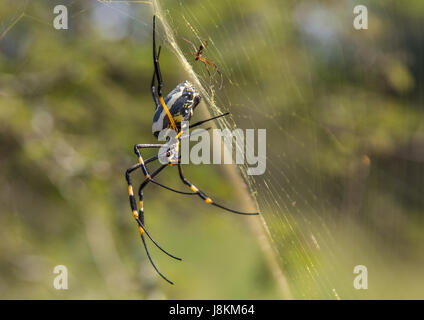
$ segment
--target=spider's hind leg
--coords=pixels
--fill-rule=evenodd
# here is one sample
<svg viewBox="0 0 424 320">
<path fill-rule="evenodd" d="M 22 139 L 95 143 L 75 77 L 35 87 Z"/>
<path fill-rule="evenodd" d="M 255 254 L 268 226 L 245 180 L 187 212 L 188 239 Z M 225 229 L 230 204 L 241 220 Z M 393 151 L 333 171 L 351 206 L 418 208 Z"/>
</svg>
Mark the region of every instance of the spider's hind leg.
<svg viewBox="0 0 424 320">
<path fill-rule="evenodd" d="M 129 199 L 132 212 L 133 216 L 138 224 L 140 235 L 147 255 L 150 262 L 158 274 L 165 280 L 171 284 L 173 284 L 173 282 L 166 278 L 158 269 L 154 263 L 147 248 L 144 236 L 145 233 L 151 241 L 162 251 L 174 259 L 181 260 L 181 259 L 171 254 L 166 251 L 160 246 L 157 243 L 151 236 L 144 225 L 143 193 L 142 190 L 152 178 L 146 178 L 140 186 L 139 191 L 139 205 L 140 207 L 137 211 L 137 206 L 134 195 L 130 174 L 137 169 L 147 163 L 157 159 L 157 156 L 153 156 L 155 157 L 150 158 L 127 169 L 125 174 L 128 186 Z M 150 175 L 147 173 L 146 175 L 150 177 L 154 177 L 167 166 L 162 166 Z"/>
<path fill-rule="evenodd" d="M 139 149 L 148 148 L 160 148 L 164 145 L 160 144 L 138 144 L 134 145 L 134 151 L 138 158 L 139 163 L 143 173 L 147 180 L 149 180 L 151 177 L 148 172 L 146 166 L 147 163 L 152 161 L 158 159 L 158 156 L 153 157 L 145 161 L 144 161 L 142 157 Z"/>
<path fill-rule="evenodd" d="M 186 179 L 183 173 L 181 164 L 179 162 L 178 166 L 179 172 L 180 177 L 184 184 L 185 184 L 195 193 L 207 203 L 215 206 L 227 211 L 238 214 L 247 215 L 256 215 L 260 214 L 256 212 L 254 213 L 248 213 L 235 210 L 226 207 L 219 204 L 215 202 L 208 196 L 202 192 L 195 186 L 189 181 Z"/>
<path fill-rule="evenodd" d="M 141 166 L 140 164 L 137 164 L 126 170 L 126 178 L 128 185 L 129 200 L 133 216 L 135 219 L 139 226 L 140 236 L 146 234 L 150 239 L 158 248 L 169 256 L 175 259 L 180 260 L 182 259 L 171 254 L 166 251 L 160 246 L 157 243 L 151 236 L 144 225 L 143 195 L 142 191 L 146 184 L 151 180 L 147 179 L 140 185 L 139 192 L 139 210 L 137 207 L 136 201 L 134 195 L 133 188 L 130 176 L 130 174 Z M 163 170 L 167 166 L 162 166 L 154 172 L 151 176 L 153 177 Z M 156 158 L 156 156 L 147 160 L 146 159 L 146 163 L 151 159 Z"/>
<path fill-rule="evenodd" d="M 153 261 L 150 254 L 144 237 L 144 232 L 148 236 L 151 241 L 162 251 L 174 259 L 181 260 L 181 258 L 174 256 L 163 249 L 155 242 L 146 229 L 144 225 L 144 218 L 143 195 L 143 189 L 146 184 L 150 181 L 146 179 L 139 187 L 139 206 L 138 217 L 137 221 L 139 224 L 140 233 L 143 244 L 148 258 L 151 264 L 157 273 L 165 280 L 171 284 L 175 284 L 164 276 L 159 270 Z M 166 165 L 160 167 L 154 172 L 153 172 L 151 176 L 154 177 L 166 167 Z"/>
</svg>

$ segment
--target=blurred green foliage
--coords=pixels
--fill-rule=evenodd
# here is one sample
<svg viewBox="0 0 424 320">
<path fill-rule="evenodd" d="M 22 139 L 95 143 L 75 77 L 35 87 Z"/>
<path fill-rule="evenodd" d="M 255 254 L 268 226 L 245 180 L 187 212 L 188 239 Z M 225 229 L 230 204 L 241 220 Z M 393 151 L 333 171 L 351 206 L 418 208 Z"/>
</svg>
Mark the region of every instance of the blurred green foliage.
<svg viewBox="0 0 424 320">
<path fill-rule="evenodd" d="M 176 1 L 160 1 L 164 17 L 172 26 L 179 44 L 206 88 L 214 84 L 200 64 L 195 63 L 182 37 L 197 41 L 208 39 L 207 57 L 214 61 L 224 75 L 224 90 L 214 92 L 218 107 L 231 112 L 238 128 L 267 128 L 267 173 L 250 180 L 257 190 L 257 201 L 270 231 L 279 262 L 294 298 L 422 298 L 424 252 L 423 219 L 424 199 L 423 46 L 422 19 L 424 15 L 423 1 L 361 1 L 369 10 L 369 30 L 359 31 L 352 28 L 354 1 Z M 0 298 L 220 298 L 255 299 L 282 298 L 245 217 L 233 216 L 204 205 L 201 201 L 149 186 L 145 193 L 146 222 L 158 243 L 184 259 L 182 263 L 172 261 L 151 246 L 157 266 L 177 284 L 172 287 L 161 281 L 148 263 L 128 204 L 124 169 L 137 162 L 132 150 L 133 144 L 154 142 L 151 129 L 154 106 L 149 90 L 153 67 L 151 59 L 151 4 L 115 5 L 93 1 L 68 1 L 70 30 L 53 29 L 53 7 L 61 1 L 4 1 L 0 3 L 0 231 Z M 185 170 L 192 182 L 234 208 L 243 200 L 236 198 L 235 186 L 220 166 L 191 166 Z M 161 65 L 167 93 L 187 75 L 160 33 L 162 44 Z M 353 266 L 363 264 L 369 267 L 369 291 L 353 290 Z M 54 266 L 64 264 L 70 271 L 69 291 L 58 291 L 53 288 Z M 160 179 L 180 189 L 176 171 L 171 167 Z"/>
<path fill-rule="evenodd" d="M 171 21 L 177 34 L 209 41 L 207 56 L 216 62 L 227 79 L 226 88 L 215 96 L 218 105 L 232 113 L 238 128 L 267 128 L 267 170 L 265 175 L 251 178 L 261 211 L 271 233 L 281 268 L 286 276 L 293 298 L 423 298 L 424 238 L 423 234 L 424 148 L 423 86 L 424 82 L 422 18 L 424 14 L 422 1 L 251 1 L 235 0 L 231 1 L 193 1 L 173 7 L 173 1 L 161 1 L 167 20 Z M 354 265 L 367 265 L 369 272 L 369 290 L 354 290 Z M 353 8 L 359 4 L 367 6 L 369 29 L 355 31 Z M 194 64 L 195 70 L 203 74 L 203 66 Z M 202 77 L 203 85 L 209 86 L 209 77 Z M 188 50 L 182 40 L 179 46 Z"/>
<path fill-rule="evenodd" d="M 161 245 L 185 259 L 181 264 L 173 261 L 151 246 L 151 253 L 162 271 L 175 281 L 176 286 L 170 286 L 160 279 L 149 264 L 130 211 L 124 174 L 127 168 L 137 162 L 133 149 L 133 144 L 156 142 L 151 133 L 154 105 L 149 89 L 153 68 L 151 53 L 151 5 L 133 5 L 137 20 L 131 20 L 100 3 L 81 1 L 68 3 L 70 30 L 56 30 L 52 27 L 54 6 L 61 1 L 2 1 L 0 5 L 1 36 L 0 47 L 0 128 L 1 193 L 0 298 L 181 298 L 273 298 L 277 292 L 256 241 L 251 235 L 247 221 L 208 207 L 200 200 L 171 193 L 154 185 L 147 187 L 145 194 L 146 222 L 152 234 Z M 239 201 L 232 192 L 233 186 L 218 166 L 187 168 L 186 174 L 201 187 L 225 202 L 237 207 Z M 186 77 L 176 61 L 164 48 L 161 58 L 166 92 Z M 96 14 L 113 20 L 120 15 L 132 30 L 119 39 L 110 39 L 98 29 L 103 26 L 96 23 Z M 69 270 L 69 291 L 60 291 L 53 289 L 53 267 L 64 264 Z M 176 169 L 172 168 L 159 179 L 182 190 Z M 137 173 L 133 179 L 140 184 L 142 177 Z"/>
</svg>

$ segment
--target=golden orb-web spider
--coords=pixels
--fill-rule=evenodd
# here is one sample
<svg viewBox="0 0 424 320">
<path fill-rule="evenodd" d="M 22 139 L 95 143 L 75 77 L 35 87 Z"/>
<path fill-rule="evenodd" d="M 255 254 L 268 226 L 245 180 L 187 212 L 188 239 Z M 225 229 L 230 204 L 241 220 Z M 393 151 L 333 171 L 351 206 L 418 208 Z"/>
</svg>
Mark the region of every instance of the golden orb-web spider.
<svg viewBox="0 0 424 320">
<path fill-rule="evenodd" d="M 154 171 L 150 173 L 146 166 L 147 164 L 159 159 L 159 154 L 145 160 L 141 156 L 140 149 L 149 148 L 160 148 L 164 146 L 163 144 L 135 144 L 134 151 L 138 158 L 139 163 L 127 169 L 125 174 L 128 185 L 128 190 L 131 209 L 134 217 L 138 225 L 141 238 L 149 260 L 153 267 L 160 276 L 172 285 L 174 283 L 167 279 L 158 269 L 154 263 L 150 255 L 145 242 L 144 234 L 162 251 L 174 259 L 182 260 L 166 251 L 151 237 L 144 224 L 143 196 L 143 190 L 145 186 L 151 182 L 166 189 L 180 194 L 189 195 L 197 195 L 207 203 L 228 211 L 239 214 L 250 215 L 256 215 L 259 213 L 246 213 L 227 208 L 215 202 L 186 179 L 183 173 L 180 161 L 181 157 L 179 147 L 182 133 L 186 128 L 180 123 L 183 121 L 190 121 L 194 109 L 199 103 L 201 99 L 200 95 L 188 81 L 182 82 L 163 99 L 162 90 L 163 83 L 159 65 L 160 46 L 158 52 L 156 51 L 155 24 L 156 19 L 154 15 L 153 20 L 153 50 L 154 72 L 151 84 L 151 90 L 156 109 L 153 121 L 152 130 L 153 134 L 158 137 L 160 131 L 164 129 L 174 130 L 176 133 L 176 142 L 168 147 L 166 157 L 168 163 L 162 165 Z M 166 166 L 177 166 L 179 171 L 179 175 L 184 184 L 190 188 L 192 192 L 179 191 L 156 181 L 154 177 L 158 175 Z M 138 209 L 136 202 L 131 181 L 130 174 L 140 167 L 146 179 L 140 185 L 138 190 L 139 198 L 139 204 Z M 190 129 L 206 122 L 229 114 L 226 113 L 189 125 Z M 158 84 L 156 94 L 155 82 L 156 77 Z"/>
</svg>

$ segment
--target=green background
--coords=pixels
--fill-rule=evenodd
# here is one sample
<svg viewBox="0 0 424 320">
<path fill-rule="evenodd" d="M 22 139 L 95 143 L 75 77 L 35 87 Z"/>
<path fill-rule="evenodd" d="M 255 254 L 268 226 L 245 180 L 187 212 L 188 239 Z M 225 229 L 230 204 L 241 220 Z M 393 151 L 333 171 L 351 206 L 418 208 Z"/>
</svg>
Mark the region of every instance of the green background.
<svg viewBox="0 0 424 320">
<path fill-rule="evenodd" d="M 214 91 L 214 98 L 221 111 L 230 111 L 238 128 L 267 128 L 267 173 L 248 180 L 271 235 L 273 251 L 287 281 L 292 298 L 423 298 L 423 212 L 424 202 L 423 32 L 424 3 L 417 1 L 179 1 L 161 1 L 161 18 L 171 25 L 178 44 L 208 92 Z M 70 1 L 1 1 L 0 12 L 0 298 L 47 299 L 125 298 L 218 299 L 284 299 L 247 220 L 256 218 L 231 215 L 206 205 L 197 198 L 180 196 L 150 184 L 145 191 L 146 224 L 160 245 L 184 259 L 181 263 L 172 260 L 150 245 L 151 253 L 158 266 L 176 285 L 171 287 L 155 274 L 147 259 L 130 212 L 124 170 L 138 161 L 132 151 L 135 143 L 155 143 L 151 130 L 154 106 L 149 89 L 153 69 L 151 34 L 152 5 L 141 1 L 128 4 Z M 232 208 L 242 208 L 245 200 L 237 196 L 236 188 L 246 188 L 233 182 L 223 165 L 191 165 L 184 172 L 199 187 Z M 157 40 L 162 43 L 161 65 L 167 93 L 188 75 L 173 52 L 159 23 Z M 205 55 L 216 63 L 223 74 L 224 88 L 218 91 L 217 76 L 209 78 L 202 64 L 196 63 L 183 37 L 196 43 L 207 38 L 209 45 Z M 369 30 L 358 31 L 352 27 L 354 5 L 366 4 L 369 12 Z M 53 29 L 53 7 L 59 3 L 68 6 L 69 30 Z M 368 266 L 369 290 L 353 289 L 354 265 Z M 53 289 L 55 265 L 65 265 L 69 272 L 69 290 Z M 161 174 L 160 181 L 182 189 L 175 167 Z M 210 106 L 202 102 L 194 120 L 204 119 Z M 132 179 L 141 182 L 141 173 Z"/>
</svg>

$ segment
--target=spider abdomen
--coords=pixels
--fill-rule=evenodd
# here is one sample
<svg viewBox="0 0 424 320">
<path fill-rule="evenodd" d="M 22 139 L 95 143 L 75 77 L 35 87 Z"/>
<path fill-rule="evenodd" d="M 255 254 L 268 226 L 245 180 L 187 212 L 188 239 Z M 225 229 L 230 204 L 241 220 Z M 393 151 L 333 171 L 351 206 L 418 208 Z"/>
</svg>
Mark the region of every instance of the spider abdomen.
<svg viewBox="0 0 424 320">
<path fill-rule="evenodd" d="M 174 121 L 178 128 L 182 121 L 190 121 L 194 109 L 199 103 L 201 99 L 200 95 L 189 81 L 184 81 L 176 86 L 164 99 L 164 101 Z M 157 137 L 160 131 L 170 127 L 169 119 L 162 105 L 157 105 L 153 120 L 152 129 L 152 133 Z"/>
</svg>

